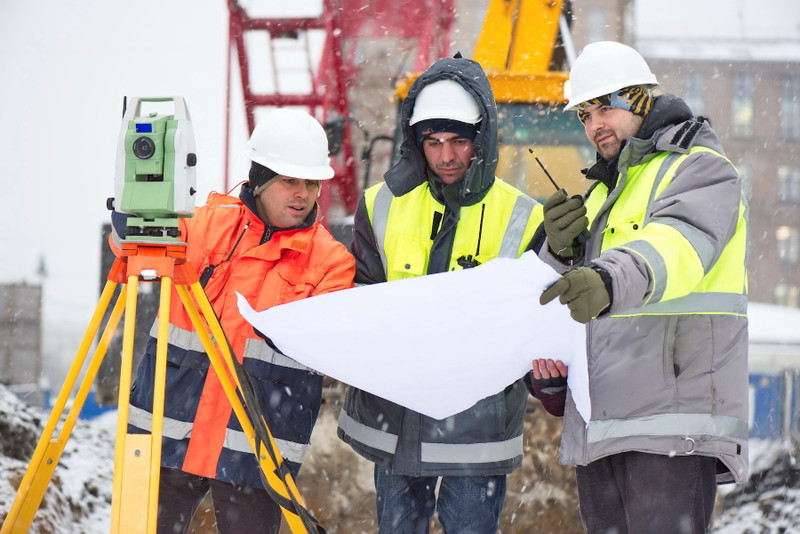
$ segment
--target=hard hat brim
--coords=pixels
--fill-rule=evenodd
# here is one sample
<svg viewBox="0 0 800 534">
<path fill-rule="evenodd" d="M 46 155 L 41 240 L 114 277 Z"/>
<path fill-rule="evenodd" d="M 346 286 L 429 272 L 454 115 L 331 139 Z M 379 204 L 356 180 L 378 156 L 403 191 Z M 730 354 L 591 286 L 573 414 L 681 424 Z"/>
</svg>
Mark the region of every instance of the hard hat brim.
<svg viewBox="0 0 800 534">
<path fill-rule="evenodd" d="M 273 162 L 268 159 L 258 155 L 252 147 L 248 147 L 247 156 L 253 161 L 270 169 L 280 175 L 291 178 L 313 180 L 328 180 L 333 178 L 335 173 L 332 167 L 328 164 L 315 166 L 303 165 L 296 165 L 284 162 Z"/>
</svg>

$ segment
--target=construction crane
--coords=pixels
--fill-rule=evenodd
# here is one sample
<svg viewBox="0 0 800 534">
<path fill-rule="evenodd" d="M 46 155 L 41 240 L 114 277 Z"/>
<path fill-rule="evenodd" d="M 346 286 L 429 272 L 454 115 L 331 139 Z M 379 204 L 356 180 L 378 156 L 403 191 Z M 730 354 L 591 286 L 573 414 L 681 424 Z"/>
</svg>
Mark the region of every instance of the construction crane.
<svg viewBox="0 0 800 534">
<path fill-rule="evenodd" d="M 305 16 L 280 16 L 273 2 L 249 2 L 229 0 L 229 56 L 228 79 L 238 70 L 248 134 L 252 132 L 259 109 L 272 106 L 302 106 L 324 124 L 328 133 L 334 174 L 333 187 L 323 188 L 320 203 L 322 214 L 328 222 L 353 213 L 360 194 L 358 175 L 357 144 L 364 141 L 356 136 L 353 103 L 359 90 L 365 83 L 364 71 L 394 63 L 395 76 L 407 69 L 423 70 L 435 60 L 448 54 L 455 15 L 456 0 L 417 0 L 413 2 L 398 2 L 391 0 L 319 0 L 319 12 Z M 383 40 L 392 44 L 390 61 L 366 63 L 363 59 L 364 47 Z M 226 135 L 226 190 L 231 188 L 227 175 L 232 103 L 239 97 L 229 90 Z M 385 78 L 375 91 L 385 91 L 386 97 L 378 102 L 389 102 L 391 82 Z M 266 71 L 265 79 L 256 80 L 254 71 Z"/>
</svg>

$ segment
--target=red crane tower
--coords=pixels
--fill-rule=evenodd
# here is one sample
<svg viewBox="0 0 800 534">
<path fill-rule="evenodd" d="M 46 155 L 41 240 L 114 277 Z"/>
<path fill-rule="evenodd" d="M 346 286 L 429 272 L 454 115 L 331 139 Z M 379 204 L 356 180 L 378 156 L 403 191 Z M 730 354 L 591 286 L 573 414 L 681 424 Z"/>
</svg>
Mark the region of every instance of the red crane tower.
<svg viewBox="0 0 800 534">
<path fill-rule="evenodd" d="M 231 90 L 233 70 L 238 66 L 248 134 L 254 130 L 257 108 L 276 106 L 296 106 L 305 108 L 325 125 L 329 134 L 332 163 L 335 173 L 332 187 L 323 188 L 320 202 L 323 218 L 333 211 L 340 214 L 353 214 L 360 192 L 354 132 L 354 106 L 367 104 L 354 101 L 353 94 L 362 82 L 362 72 L 370 66 L 360 58 L 365 48 L 387 39 L 392 48 L 387 60 L 397 63 L 396 73 L 422 71 L 437 59 L 448 55 L 454 21 L 456 0 L 417 0 L 413 2 L 398 2 L 394 0 L 319 0 L 318 12 L 312 15 L 280 16 L 275 6 L 244 5 L 245 1 L 229 0 L 229 46 L 225 176 L 226 191 L 231 188 L 228 178 L 231 126 L 231 106 L 237 96 Z M 385 93 L 374 101 L 385 108 L 393 92 L 394 79 L 386 79 L 382 86 L 374 89 Z M 266 74 L 261 78 L 270 78 L 266 84 L 254 74 L 259 69 Z M 267 88 L 255 90 L 259 83 Z M 266 14 L 257 14 L 258 9 L 264 10 Z"/>
</svg>

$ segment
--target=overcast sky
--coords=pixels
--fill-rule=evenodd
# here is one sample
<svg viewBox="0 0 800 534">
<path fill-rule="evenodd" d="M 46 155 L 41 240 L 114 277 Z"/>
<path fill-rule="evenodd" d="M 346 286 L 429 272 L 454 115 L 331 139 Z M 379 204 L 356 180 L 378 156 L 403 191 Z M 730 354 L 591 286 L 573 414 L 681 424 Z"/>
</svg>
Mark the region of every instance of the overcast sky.
<svg viewBox="0 0 800 534">
<path fill-rule="evenodd" d="M 0 177 L 3 193 L 0 197 L 0 283 L 41 281 L 35 274 L 41 256 L 45 259 L 48 275 L 44 282 L 45 322 L 85 326 L 98 298 L 100 227 L 109 217 L 105 199 L 113 194 L 114 167 L 123 96 L 184 96 L 193 121 L 198 153 L 198 187 L 204 199 L 209 189 L 222 187 L 223 138 L 225 111 L 225 52 L 227 45 L 227 6 L 223 0 L 198 2 L 188 0 L 120 2 L 92 2 L 77 0 L 53 0 L 42 2 L 3 2 L 0 12 L 0 70 L 3 74 L 0 97 L 4 105 L 0 135 Z"/>
</svg>

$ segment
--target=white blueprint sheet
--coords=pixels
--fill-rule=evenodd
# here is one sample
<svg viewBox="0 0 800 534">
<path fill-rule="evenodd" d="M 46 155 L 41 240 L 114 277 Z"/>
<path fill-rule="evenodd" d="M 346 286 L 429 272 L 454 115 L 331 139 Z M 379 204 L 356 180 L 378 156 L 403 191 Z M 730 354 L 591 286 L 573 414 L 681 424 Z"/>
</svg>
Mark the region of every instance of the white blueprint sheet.
<svg viewBox="0 0 800 534">
<path fill-rule="evenodd" d="M 494 259 L 477 268 L 417 277 L 400 281 L 362 286 L 306 299 L 257 312 L 239 294 L 239 311 L 258 330 L 268 336 L 284 354 L 321 373 L 432 417 L 442 419 L 467 409 L 483 398 L 500 391 L 530 371 L 533 358 L 562 359 L 569 367 L 568 380 L 573 399 L 585 421 L 589 421 L 590 409 L 585 350 L 585 326 L 571 319 L 568 308 L 556 300 L 544 306 L 539 305 L 539 295 L 559 276 L 532 252 L 527 252 L 518 259 Z"/>
</svg>

